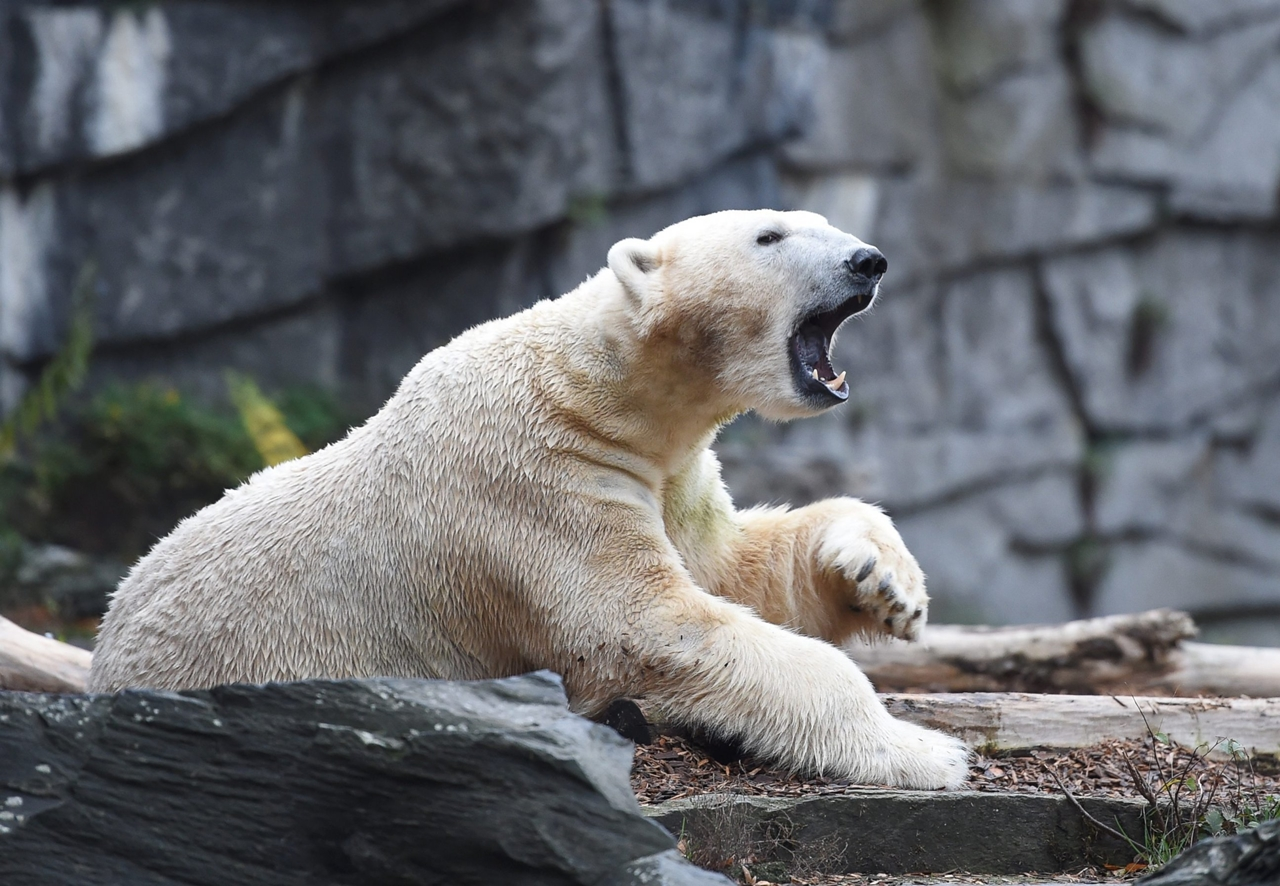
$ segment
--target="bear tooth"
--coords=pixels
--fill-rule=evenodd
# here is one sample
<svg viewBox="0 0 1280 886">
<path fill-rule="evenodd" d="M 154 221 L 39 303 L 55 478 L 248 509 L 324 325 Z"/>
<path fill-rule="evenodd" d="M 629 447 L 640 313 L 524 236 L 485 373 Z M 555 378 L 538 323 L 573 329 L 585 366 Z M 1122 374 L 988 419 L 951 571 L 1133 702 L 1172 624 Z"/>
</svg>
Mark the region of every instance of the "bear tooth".
<svg viewBox="0 0 1280 886">
<path fill-rule="evenodd" d="M 843 370 L 837 377 L 824 383 L 831 391 L 838 391 L 843 387 L 847 373 Z"/>
<path fill-rule="evenodd" d="M 812 377 L 816 380 L 821 381 L 817 367 L 812 370 Z"/>
</svg>

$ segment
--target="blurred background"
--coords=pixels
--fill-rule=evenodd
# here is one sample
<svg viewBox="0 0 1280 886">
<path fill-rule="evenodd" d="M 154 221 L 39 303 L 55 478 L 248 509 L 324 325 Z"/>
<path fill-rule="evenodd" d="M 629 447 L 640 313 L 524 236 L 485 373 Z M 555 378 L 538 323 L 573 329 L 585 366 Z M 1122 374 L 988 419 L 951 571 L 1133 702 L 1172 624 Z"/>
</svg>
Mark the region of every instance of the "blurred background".
<svg viewBox="0 0 1280 886">
<path fill-rule="evenodd" d="M 884 250 L 890 264 L 879 307 L 843 331 L 836 363 L 851 374 L 851 402 L 821 419 L 776 427 L 746 417 L 725 430 L 718 447 L 738 503 L 807 501 L 844 492 L 883 503 L 928 572 L 936 621 L 1018 624 L 1173 606 L 1192 612 L 1210 639 L 1280 644 L 1280 0 L 423 0 L 83 3 L 0 0 L 0 610 L 32 629 L 87 634 L 122 569 L 176 521 L 268 461 L 325 444 L 374 411 L 421 355 L 471 325 L 568 290 L 603 265 L 609 244 L 709 210 L 773 206 L 812 209 Z"/>
</svg>

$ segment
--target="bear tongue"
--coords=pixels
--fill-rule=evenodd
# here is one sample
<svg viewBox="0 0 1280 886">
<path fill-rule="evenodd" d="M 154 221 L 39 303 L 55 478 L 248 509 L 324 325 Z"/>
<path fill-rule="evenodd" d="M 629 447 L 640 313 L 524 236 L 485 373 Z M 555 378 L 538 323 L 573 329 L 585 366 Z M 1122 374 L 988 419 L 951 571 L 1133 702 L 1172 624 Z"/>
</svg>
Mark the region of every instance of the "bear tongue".
<svg viewBox="0 0 1280 886">
<path fill-rule="evenodd" d="M 794 337 L 794 346 L 802 365 L 808 366 L 820 381 L 835 374 L 828 361 L 826 339 L 820 329 L 813 325 L 807 325 L 800 328 Z"/>
<path fill-rule="evenodd" d="M 794 346 L 802 363 L 810 367 L 811 377 L 822 383 L 830 390 L 837 393 L 844 389 L 846 373 L 842 371 L 837 375 L 830 363 L 827 351 L 827 337 L 823 330 L 815 324 L 806 324 L 797 333 L 794 339 Z"/>
</svg>

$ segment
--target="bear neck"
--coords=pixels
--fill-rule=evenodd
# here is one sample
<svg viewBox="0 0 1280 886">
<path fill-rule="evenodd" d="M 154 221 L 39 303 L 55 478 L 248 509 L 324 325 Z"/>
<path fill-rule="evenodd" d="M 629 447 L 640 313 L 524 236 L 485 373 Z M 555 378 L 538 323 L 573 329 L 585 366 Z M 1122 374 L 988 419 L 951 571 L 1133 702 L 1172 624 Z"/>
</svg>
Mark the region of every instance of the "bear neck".
<svg viewBox="0 0 1280 886">
<path fill-rule="evenodd" d="M 551 374 L 544 389 L 563 401 L 556 406 L 589 436 L 609 443 L 648 462 L 659 478 L 675 473 L 708 446 L 720 427 L 743 411 L 730 403 L 713 374 L 703 371 L 689 341 L 677 336 L 640 328 L 615 277 L 607 271 L 555 302 L 560 322 L 555 325 L 568 340 L 544 350 L 544 362 Z"/>
</svg>

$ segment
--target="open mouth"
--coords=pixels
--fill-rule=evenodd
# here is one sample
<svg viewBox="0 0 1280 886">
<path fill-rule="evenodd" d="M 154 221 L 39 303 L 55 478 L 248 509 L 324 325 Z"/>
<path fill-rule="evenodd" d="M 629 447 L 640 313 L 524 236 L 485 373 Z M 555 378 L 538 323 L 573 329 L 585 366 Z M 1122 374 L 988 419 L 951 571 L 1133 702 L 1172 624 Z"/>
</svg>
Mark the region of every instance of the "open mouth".
<svg viewBox="0 0 1280 886">
<path fill-rule="evenodd" d="M 825 403 L 844 401 L 850 396 L 845 371 L 837 373 L 831 364 L 829 351 L 832 339 L 837 329 L 845 320 L 869 307 L 875 296 L 875 288 L 853 296 L 833 309 L 806 316 L 790 339 L 791 356 L 798 389 L 811 398 L 819 398 Z"/>
</svg>

